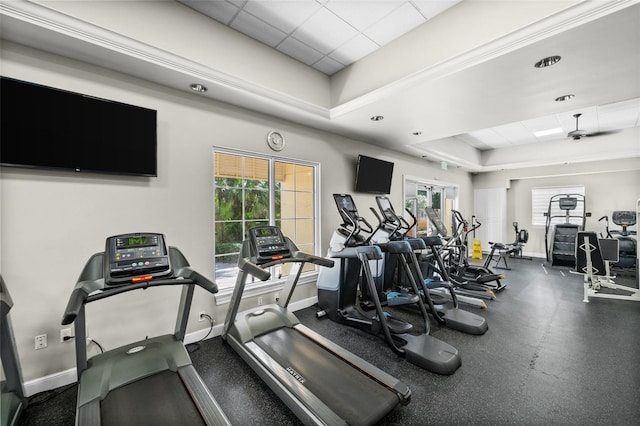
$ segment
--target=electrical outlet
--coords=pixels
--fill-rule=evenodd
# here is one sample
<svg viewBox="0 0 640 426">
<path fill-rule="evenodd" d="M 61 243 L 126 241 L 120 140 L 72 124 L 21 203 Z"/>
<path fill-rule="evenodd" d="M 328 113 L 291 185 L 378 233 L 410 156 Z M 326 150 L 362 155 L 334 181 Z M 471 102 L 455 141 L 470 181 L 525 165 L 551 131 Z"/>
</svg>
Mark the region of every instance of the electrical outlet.
<svg viewBox="0 0 640 426">
<path fill-rule="evenodd" d="M 35 336 L 35 348 L 36 350 L 46 348 L 47 346 L 47 337 L 46 333 L 41 335 Z"/>
<path fill-rule="evenodd" d="M 71 340 L 72 336 L 73 338 L 72 329 L 70 328 L 65 328 L 60 330 L 60 342 L 64 343 L 65 342 Z M 67 337 L 67 340 L 65 340 L 65 337 Z"/>
<path fill-rule="evenodd" d="M 264 302 L 263 297 L 264 296 L 258 296 L 257 302 L 259 307 L 260 306 L 263 305 Z"/>
<path fill-rule="evenodd" d="M 200 322 L 205 320 L 206 318 L 206 312 L 202 311 L 200 312 L 199 313 L 199 320 Z"/>
</svg>

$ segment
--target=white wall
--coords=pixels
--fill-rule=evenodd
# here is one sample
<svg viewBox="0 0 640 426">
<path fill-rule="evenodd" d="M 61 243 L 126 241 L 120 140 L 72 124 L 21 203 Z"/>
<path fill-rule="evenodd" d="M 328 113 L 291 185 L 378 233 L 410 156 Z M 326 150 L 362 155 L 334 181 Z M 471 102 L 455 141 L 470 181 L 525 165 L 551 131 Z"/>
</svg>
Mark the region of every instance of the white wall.
<svg viewBox="0 0 640 426">
<path fill-rule="evenodd" d="M 586 229 L 604 233 L 604 223 L 596 221 L 603 215 L 611 216 L 613 210 L 635 210 L 635 204 L 640 195 L 640 157 L 624 160 L 617 160 L 544 167 L 509 170 L 479 174 L 473 177 L 474 188 L 507 188 L 507 213 L 506 226 L 509 231 L 507 242 L 513 242 L 515 235 L 511 223 L 518 220 L 520 229 L 527 229 L 529 233 L 529 241 L 524 248 L 525 255 L 545 257 L 544 226 L 532 226 L 531 209 L 531 189 L 535 187 L 573 185 L 585 185 L 586 211 L 592 213 L 592 218 L 587 218 Z"/>
<path fill-rule="evenodd" d="M 281 130 L 288 141 L 282 156 L 321 162 L 321 244 L 324 251 L 338 219 L 331 193 L 353 192 L 356 156 L 360 153 L 396 162 L 391 196 L 393 204 L 402 205 L 402 174 L 459 183 L 462 210 L 472 206 L 471 178 L 467 173 L 454 170 L 443 171 L 421 160 L 348 139 L 167 88 L 100 68 L 4 41 L 0 56 L 3 75 L 155 109 L 158 113 L 158 178 L 139 178 L 2 168 L 0 172 L 1 215 L 0 226 L 0 269 L 15 302 L 12 317 L 25 380 L 29 381 L 75 367 L 73 343 L 59 343 L 60 323 L 67 299 L 84 264 L 91 254 L 103 250 L 105 237 L 123 232 L 152 231 L 165 233 L 169 244 L 181 249 L 195 269 L 213 279 L 213 246 L 212 145 L 268 153 L 265 137 L 271 129 Z M 156 292 L 141 292 L 88 305 L 89 335 L 108 348 L 173 330 L 177 289 L 160 289 Z M 196 321 L 197 311 L 207 311 L 220 324 L 224 319 L 227 306 L 216 306 L 213 297 L 198 289 L 187 332 L 206 328 L 205 323 Z M 356 194 L 355 200 L 364 214 L 374 203 L 372 196 Z M 34 335 L 48 333 L 49 347 L 41 350 L 34 350 Z M 305 286 L 303 298 L 314 295 L 313 286 Z"/>
</svg>

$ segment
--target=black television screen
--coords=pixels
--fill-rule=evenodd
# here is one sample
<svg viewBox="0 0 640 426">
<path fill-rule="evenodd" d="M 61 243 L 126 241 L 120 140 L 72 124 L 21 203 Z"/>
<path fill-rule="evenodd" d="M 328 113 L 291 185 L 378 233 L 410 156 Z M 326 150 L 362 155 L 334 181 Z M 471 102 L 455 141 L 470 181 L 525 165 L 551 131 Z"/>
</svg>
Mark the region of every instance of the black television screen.
<svg viewBox="0 0 640 426">
<path fill-rule="evenodd" d="M 359 192 L 381 194 L 389 194 L 390 192 L 394 163 L 369 157 L 363 155 L 359 155 L 357 164 L 356 173 L 355 191 Z"/>
<path fill-rule="evenodd" d="M 149 176 L 157 176 L 157 161 L 156 110 L 103 99 L 9 78 L 2 77 L 0 83 L 0 164 L 4 166 L 71 170 L 79 172 L 91 172 Z"/>
</svg>

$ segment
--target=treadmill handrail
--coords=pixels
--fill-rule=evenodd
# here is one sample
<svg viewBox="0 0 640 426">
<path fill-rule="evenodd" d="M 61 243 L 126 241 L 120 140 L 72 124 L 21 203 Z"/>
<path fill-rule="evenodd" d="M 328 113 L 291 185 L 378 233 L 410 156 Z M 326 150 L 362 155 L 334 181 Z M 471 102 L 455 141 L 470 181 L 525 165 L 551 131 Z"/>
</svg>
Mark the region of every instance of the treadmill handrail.
<svg viewBox="0 0 640 426">
<path fill-rule="evenodd" d="M 216 284 L 191 268 L 183 254 L 176 247 L 169 247 L 169 252 L 174 269 L 174 278 L 163 278 L 137 283 L 106 287 L 102 267 L 104 259 L 104 252 L 97 253 L 92 256 L 85 266 L 74 289 L 71 294 L 63 315 L 62 325 L 68 325 L 73 323 L 85 304 L 126 292 L 153 287 L 172 285 L 197 285 L 211 293 L 216 293 L 218 289 Z"/>
<path fill-rule="evenodd" d="M 244 260 L 248 261 L 259 268 L 264 268 L 278 264 L 287 263 L 311 263 L 322 266 L 329 267 L 334 267 L 334 261 L 326 258 L 313 255 L 304 252 L 298 251 L 293 251 L 290 257 L 286 257 L 266 262 L 258 263 L 252 258 L 251 260 L 245 259 Z M 255 276 L 251 271 L 246 271 Z"/>
</svg>

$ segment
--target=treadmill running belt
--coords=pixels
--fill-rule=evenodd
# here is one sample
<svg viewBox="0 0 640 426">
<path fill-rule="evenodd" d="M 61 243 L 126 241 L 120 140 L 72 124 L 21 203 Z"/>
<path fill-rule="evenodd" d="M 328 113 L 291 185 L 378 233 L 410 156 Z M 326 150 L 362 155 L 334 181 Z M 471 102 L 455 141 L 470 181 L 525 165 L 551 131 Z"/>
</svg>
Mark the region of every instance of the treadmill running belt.
<svg viewBox="0 0 640 426">
<path fill-rule="evenodd" d="M 106 426 L 115 425 L 199 425 L 205 424 L 189 394 L 177 373 L 170 371 L 163 372 L 150 376 L 109 392 L 101 404 L 102 424 Z"/>
<path fill-rule="evenodd" d="M 293 375 L 297 373 L 304 382 L 304 386 L 342 418 L 352 425 L 374 424 L 399 403 L 399 398 L 395 393 L 359 371 L 294 329 L 285 327 L 255 338 L 254 342 Z"/>
</svg>

